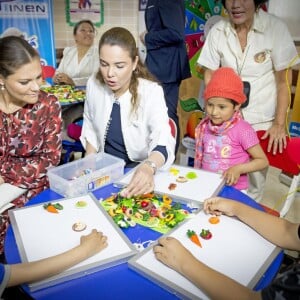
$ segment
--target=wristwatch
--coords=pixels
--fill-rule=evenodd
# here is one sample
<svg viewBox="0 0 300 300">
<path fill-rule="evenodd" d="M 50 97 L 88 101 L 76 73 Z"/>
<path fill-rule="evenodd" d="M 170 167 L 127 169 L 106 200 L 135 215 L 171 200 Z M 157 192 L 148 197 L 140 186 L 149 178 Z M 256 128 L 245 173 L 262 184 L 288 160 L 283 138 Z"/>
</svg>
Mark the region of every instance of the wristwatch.
<svg viewBox="0 0 300 300">
<path fill-rule="evenodd" d="M 143 163 L 147 165 L 153 169 L 153 176 L 155 174 L 157 170 L 157 166 L 156 165 L 153 161 L 149 160 L 144 160 L 144 162 Z"/>
</svg>

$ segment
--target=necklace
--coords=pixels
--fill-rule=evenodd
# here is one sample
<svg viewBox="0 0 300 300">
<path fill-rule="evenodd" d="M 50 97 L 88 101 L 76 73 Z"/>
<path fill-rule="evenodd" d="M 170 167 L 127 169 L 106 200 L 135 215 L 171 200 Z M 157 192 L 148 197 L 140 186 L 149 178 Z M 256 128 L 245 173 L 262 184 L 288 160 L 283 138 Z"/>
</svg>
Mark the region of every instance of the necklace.
<svg viewBox="0 0 300 300">
<path fill-rule="evenodd" d="M 243 59 L 241 64 L 239 64 L 237 56 L 236 59 L 237 69 L 237 73 L 241 76 L 242 69 L 244 68 L 245 63 L 249 50 L 250 46 L 247 47 L 246 45 L 246 51 L 243 56 Z"/>
</svg>

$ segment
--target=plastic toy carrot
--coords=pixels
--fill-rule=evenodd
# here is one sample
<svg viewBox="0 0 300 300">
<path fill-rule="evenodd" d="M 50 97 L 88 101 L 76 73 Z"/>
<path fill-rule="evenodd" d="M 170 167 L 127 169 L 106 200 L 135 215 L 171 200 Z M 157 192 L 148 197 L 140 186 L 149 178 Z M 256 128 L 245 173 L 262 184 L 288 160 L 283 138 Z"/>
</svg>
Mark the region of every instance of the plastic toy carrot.
<svg viewBox="0 0 300 300">
<path fill-rule="evenodd" d="M 187 233 L 187 235 L 191 241 L 197 245 L 202 248 L 202 246 L 200 241 L 196 233 L 194 233 L 196 232 L 192 230 L 188 230 Z"/>
<path fill-rule="evenodd" d="M 44 207 L 48 212 L 53 213 L 58 213 L 58 211 L 55 206 L 50 203 L 46 204 L 45 203 Z"/>
<path fill-rule="evenodd" d="M 58 210 L 52 205 L 48 205 L 46 209 L 48 212 L 54 213 L 58 213 Z"/>
</svg>

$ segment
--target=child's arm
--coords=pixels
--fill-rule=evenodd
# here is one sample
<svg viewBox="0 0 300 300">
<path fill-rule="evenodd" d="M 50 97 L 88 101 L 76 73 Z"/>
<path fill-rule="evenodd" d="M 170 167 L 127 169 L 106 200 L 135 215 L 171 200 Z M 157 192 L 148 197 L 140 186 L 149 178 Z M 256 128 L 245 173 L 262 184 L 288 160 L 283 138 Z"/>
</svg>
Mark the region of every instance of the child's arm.
<svg viewBox="0 0 300 300">
<path fill-rule="evenodd" d="M 224 275 L 214 270 L 195 258 L 178 240 L 172 237 L 163 237 L 158 240 L 158 245 L 153 247 L 155 257 L 166 265 L 180 273 L 205 292 L 210 299 L 261 299 L 260 292 L 255 292 Z M 299 229 L 299 224 L 289 222 L 288 220 L 273 216 L 236 201 L 219 197 L 213 197 L 204 201 L 204 212 L 218 215 L 223 214 L 237 217 L 271 242 L 283 248 L 294 250 L 300 250 Z"/>
<path fill-rule="evenodd" d="M 209 267 L 194 257 L 191 252 L 182 245 L 176 238 L 170 237 L 163 237 L 158 240 L 158 245 L 153 248 L 155 256 L 160 261 L 181 274 L 202 290 L 211 299 L 220 299 L 224 300 L 231 299 L 261 299 L 259 292 L 255 292 Z"/>
<path fill-rule="evenodd" d="M 79 245 L 63 253 L 47 258 L 33 262 L 26 263 L 22 263 L 11 265 L 11 271 L 10 278 L 8 282 L 8 287 L 25 283 L 32 282 L 46 278 L 55 275 L 92 256 L 106 247 L 107 247 L 107 237 L 100 232 L 98 232 L 94 229 L 90 234 L 86 236 L 82 236 Z"/>
<path fill-rule="evenodd" d="M 272 243 L 280 247 L 287 249 L 300 251 L 300 240 L 298 234 L 300 224 L 290 222 L 282 218 L 277 217 L 258 210 L 249 206 L 233 200 L 220 197 L 213 197 L 204 201 L 203 208 L 206 213 L 215 214 L 217 215 L 224 214 L 228 216 L 235 216 L 251 227 L 261 235 Z"/>
<path fill-rule="evenodd" d="M 252 172 L 261 170 L 267 167 L 268 165 L 268 160 L 265 154 L 260 145 L 261 144 L 258 144 L 248 149 L 247 151 L 251 157 L 250 161 L 246 163 L 233 166 L 226 170 L 223 174 L 223 178 L 224 178 L 227 185 L 231 185 L 236 184 L 241 174 L 246 174 Z"/>
</svg>

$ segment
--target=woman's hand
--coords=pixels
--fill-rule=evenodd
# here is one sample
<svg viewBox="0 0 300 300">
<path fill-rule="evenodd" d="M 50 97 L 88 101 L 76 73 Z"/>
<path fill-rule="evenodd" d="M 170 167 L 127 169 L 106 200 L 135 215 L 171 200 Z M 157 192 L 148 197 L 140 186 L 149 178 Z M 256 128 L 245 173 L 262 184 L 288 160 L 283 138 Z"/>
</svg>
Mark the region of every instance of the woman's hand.
<svg viewBox="0 0 300 300">
<path fill-rule="evenodd" d="M 268 153 L 272 151 L 274 155 L 278 152 L 281 153 L 283 152 L 287 145 L 286 134 L 285 127 L 279 125 L 273 124 L 265 133 L 261 138 L 261 139 L 265 139 L 269 137 L 269 141 L 267 149 Z"/>
<path fill-rule="evenodd" d="M 4 183 L 5 182 L 2 176 L 0 174 L 0 185 Z"/>
<path fill-rule="evenodd" d="M 72 79 L 73 78 L 70 78 L 67 74 L 63 73 L 57 73 L 54 77 L 53 79 L 54 83 L 58 84 L 73 85 L 73 86 L 75 85 Z"/>
<path fill-rule="evenodd" d="M 148 165 L 143 162 L 142 162 L 137 168 L 130 182 L 126 188 L 125 188 L 120 192 L 121 196 L 129 198 L 130 197 L 152 192 L 154 189 L 154 172 L 152 168 Z"/>
</svg>

